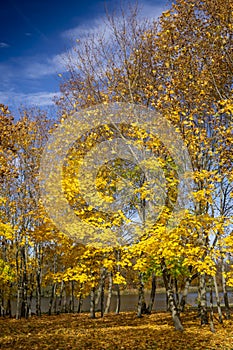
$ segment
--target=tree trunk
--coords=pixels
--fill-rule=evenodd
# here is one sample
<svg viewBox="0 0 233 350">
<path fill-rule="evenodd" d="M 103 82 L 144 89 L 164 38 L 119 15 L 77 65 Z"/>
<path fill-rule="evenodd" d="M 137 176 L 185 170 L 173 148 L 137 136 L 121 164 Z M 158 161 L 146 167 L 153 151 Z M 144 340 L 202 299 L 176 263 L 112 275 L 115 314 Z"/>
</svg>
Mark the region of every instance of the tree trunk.
<svg viewBox="0 0 233 350">
<path fill-rule="evenodd" d="M 53 283 L 51 293 L 51 295 L 49 303 L 49 307 L 48 314 L 51 315 L 52 313 L 53 306 L 54 302 L 54 297 L 56 293 L 57 284 L 55 283 Z"/>
<path fill-rule="evenodd" d="M 211 332 L 215 333 L 215 331 L 213 321 L 214 317 L 213 304 L 213 297 L 212 284 L 210 284 L 210 328 Z"/>
<path fill-rule="evenodd" d="M 36 248 L 37 265 L 36 274 L 36 314 L 37 316 L 41 316 L 41 248 L 40 243 Z"/>
<path fill-rule="evenodd" d="M 16 314 L 16 319 L 23 317 L 27 318 L 28 316 L 28 312 L 27 291 L 27 287 L 28 289 L 27 282 L 27 270 L 26 261 L 25 246 L 24 246 L 20 248 L 20 269 L 18 269 L 18 276 L 19 274 L 18 281 L 17 301 Z"/>
<path fill-rule="evenodd" d="M 225 268 L 224 261 L 223 257 L 221 263 L 221 267 L 222 287 L 223 291 L 224 301 L 226 312 L 226 319 L 230 319 L 231 315 L 230 309 L 228 296 L 226 283 L 225 274 Z"/>
<path fill-rule="evenodd" d="M 180 301 L 179 294 L 178 285 L 177 278 L 174 278 L 175 285 L 175 289 L 176 303 L 178 310 L 180 307 Z"/>
<path fill-rule="evenodd" d="M 185 307 L 188 293 L 190 285 L 193 280 L 198 277 L 198 273 L 197 273 L 193 275 L 186 280 L 185 286 L 181 297 L 180 306 L 180 311 L 183 312 L 184 312 Z"/>
<path fill-rule="evenodd" d="M 100 278 L 102 279 L 101 284 L 101 288 L 100 301 L 100 305 L 101 317 L 105 316 L 104 315 L 104 292 L 105 284 L 105 280 L 106 274 L 105 276 L 105 272 L 104 270 L 103 276 Z"/>
<path fill-rule="evenodd" d="M 71 290 L 70 305 L 69 309 L 70 313 L 74 313 L 74 283 L 73 279 L 70 283 Z"/>
<path fill-rule="evenodd" d="M 31 288 L 29 299 L 28 310 L 28 316 L 31 317 L 32 315 L 32 307 L 33 293 L 33 288 Z M 32 284 L 31 285 L 32 287 Z"/>
<path fill-rule="evenodd" d="M 101 273 L 99 286 L 97 296 L 95 300 L 95 306 L 98 307 L 100 301 L 100 305 L 101 317 L 103 317 L 104 313 L 104 292 L 105 282 L 106 274 L 106 270 L 107 269 L 103 268 Z"/>
<path fill-rule="evenodd" d="M 144 273 L 139 273 L 139 281 L 138 298 L 138 299 L 137 317 L 140 318 L 141 318 L 144 310 L 146 308 L 145 303 L 144 287 L 143 274 Z"/>
<path fill-rule="evenodd" d="M 65 282 L 64 285 L 64 290 L 63 288 L 64 293 L 63 302 L 63 306 L 61 311 L 67 313 L 67 292 L 65 286 Z"/>
<path fill-rule="evenodd" d="M 218 288 L 216 277 L 217 276 L 213 276 L 213 280 L 215 289 L 215 293 L 216 299 L 217 307 L 219 318 L 219 322 L 222 323 L 223 323 L 223 320 L 221 307 Z"/>
<path fill-rule="evenodd" d="M 200 297 L 199 304 L 199 308 L 201 321 L 201 325 L 208 324 L 208 314 L 207 309 L 206 290 L 206 278 L 205 274 L 201 274 L 199 280 L 199 299 Z"/>
<path fill-rule="evenodd" d="M 59 300 L 57 314 L 60 314 L 62 311 L 62 299 L 64 287 L 64 281 L 62 280 L 60 288 L 60 291 Z"/>
<path fill-rule="evenodd" d="M 0 290 L 0 317 L 4 317 L 5 316 L 4 301 L 4 291 L 2 290 Z"/>
<path fill-rule="evenodd" d="M 12 316 L 11 303 L 11 299 L 9 295 L 7 302 L 6 314 L 11 318 Z"/>
<path fill-rule="evenodd" d="M 148 307 L 148 313 L 151 313 L 153 308 L 155 298 L 156 290 L 156 277 L 154 271 L 152 274 L 152 283 L 151 288 L 150 299 Z"/>
<path fill-rule="evenodd" d="M 78 302 L 78 307 L 77 312 L 80 313 L 81 311 L 82 302 L 83 302 L 82 294 L 80 291 Z"/>
<path fill-rule="evenodd" d="M 21 316 L 22 304 L 22 269 L 21 260 L 19 257 L 19 249 L 17 245 L 16 256 L 16 262 L 17 280 L 17 293 L 16 310 L 16 319 L 20 319 L 22 315 Z M 20 260 L 20 265 L 19 263 Z"/>
<path fill-rule="evenodd" d="M 115 313 L 118 314 L 120 313 L 121 301 L 120 289 L 119 284 L 116 285 L 117 295 L 117 302 L 116 309 Z"/>
<path fill-rule="evenodd" d="M 170 273 L 169 273 L 164 260 L 163 258 L 161 262 L 161 266 L 163 277 L 164 283 L 166 290 L 167 297 L 168 299 L 168 303 L 169 309 L 171 313 L 174 324 L 176 330 L 183 331 L 183 327 L 181 323 L 179 314 L 175 300 L 172 285 L 172 279 Z"/>
<path fill-rule="evenodd" d="M 112 295 L 113 279 L 112 272 L 109 272 L 108 277 L 109 275 L 108 281 L 109 285 L 108 286 L 108 294 L 106 303 L 105 312 L 105 313 L 109 313 L 111 301 Z"/>
<path fill-rule="evenodd" d="M 90 297 L 90 316 L 91 318 L 95 318 L 95 287 L 92 287 Z"/>
</svg>

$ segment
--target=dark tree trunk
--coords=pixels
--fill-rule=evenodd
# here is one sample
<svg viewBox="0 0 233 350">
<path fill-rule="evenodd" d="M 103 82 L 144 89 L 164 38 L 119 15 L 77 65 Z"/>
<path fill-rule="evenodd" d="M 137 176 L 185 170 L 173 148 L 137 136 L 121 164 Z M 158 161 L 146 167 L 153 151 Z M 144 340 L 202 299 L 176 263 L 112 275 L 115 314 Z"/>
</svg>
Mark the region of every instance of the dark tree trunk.
<svg viewBox="0 0 233 350">
<path fill-rule="evenodd" d="M 51 295 L 49 303 L 49 307 L 48 314 L 51 315 L 52 313 L 53 306 L 54 302 L 54 299 L 56 291 L 56 288 L 57 286 L 55 282 L 52 286 Z"/>
<path fill-rule="evenodd" d="M 103 274 L 103 275 L 101 279 L 102 279 L 101 284 L 101 288 L 100 301 L 100 305 L 101 317 L 105 316 L 104 315 L 104 295 L 105 283 L 105 279 L 106 275 L 105 274 L 105 270 Z"/>
<path fill-rule="evenodd" d="M 95 300 L 95 305 L 97 308 L 100 302 L 100 307 L 101 317 L 103 317 L 104 313 L 104 292 L 105 284 L 106 274 L 106 270 L 104 267 L 101 272 L 100 280 L 99 285 L 97 296 Z"/>
<path fill-rule="evenodd" d="M 213 322 L 214 318 L 213 302 L 213 294 L 212 285 L 210 282 L 210 328 L 211 332 L 215 333 L 214 324 Z"/>
<path fill-rule="evenodd" d="M 117 297 L 117 302 L 116 309 L 115 313 L 118 314 L 120 313 L 121 301 L 120 289 L 119 284 L 116 285 Z"/>
<path fill-rule="evenodd" d="M 174 278 L 175 289 L 176 303 L 178 310 L 180 307 L 180 300 L 179 296 L 178 283 L 177 278 Z"/>
<path fill-rule="evenodd" d="M 95 318 L 95 287 L 92 287 L 90 295 L 90 316 L 91 318 Z"/>
<path fill-rule="evenodd" d="M 70 313 L 74 313 L 74 283 L 73 279 L 70 283 L 71 291 L 70 304 L 69 311 Z"/>
<path fill-rule="evenodd" d="M 151 288 L 150 299 L 148 307 L 148 312 L 151 313 L 153 308 L 155 298 L 156 290 L 156 278 L 155 273 L 152 273 L 152 281 Z"/>
<path fill-rule="evenodd" d="M 12 315 L 11 302 L 10 295 L 7 301 L 6 315 L 7 314 L 11 319 Z"/>
<path fill-rule="evenodd" d="M 81 311 L 82 303 L 83 301 L 82 294 L 80 291 L 78 302 L 78 307 L 77 312 L 80 313 Z"/>
</svg>

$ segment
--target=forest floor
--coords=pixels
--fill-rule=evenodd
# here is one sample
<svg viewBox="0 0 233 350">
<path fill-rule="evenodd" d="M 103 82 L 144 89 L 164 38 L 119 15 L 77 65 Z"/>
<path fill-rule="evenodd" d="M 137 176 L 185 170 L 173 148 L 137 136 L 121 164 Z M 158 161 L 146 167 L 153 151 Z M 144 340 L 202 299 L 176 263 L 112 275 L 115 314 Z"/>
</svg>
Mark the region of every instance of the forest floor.
<svg viewBox="0 0 233 350">
<path fill-rule="evenodd" d="M 6 318 L 0 318 L 0 349 L 31 350 L 29 349 L 68 350 L 141 350 L 145 349 L 164 350 L 209 350 L 216 349 L 233 350 L 233 320 L 224 321 L 222 326 L 215 319 L 214 324 L 216 332 L 211 333 L 209 326 L 200 326 L 200 320 L 196 317 L 196 313 L 190 311 L 180 317 L 184 326 L 184 332 L 175 331 L 173 325 L 170 314 L 166 313 L 154 313 L 150 315 L 145 315 L 139 320 L 134 312 L 123 312 L 118 315 L 112 314 L 106 315 L 102 319 L 98 313 L 96 319 L 90 319 L 88 314 L 64 314 L 53 316 L 44 315 L 41 317 L 34 316 L 26 320 L 24 319 L 18 320 Z"/>
</svg>

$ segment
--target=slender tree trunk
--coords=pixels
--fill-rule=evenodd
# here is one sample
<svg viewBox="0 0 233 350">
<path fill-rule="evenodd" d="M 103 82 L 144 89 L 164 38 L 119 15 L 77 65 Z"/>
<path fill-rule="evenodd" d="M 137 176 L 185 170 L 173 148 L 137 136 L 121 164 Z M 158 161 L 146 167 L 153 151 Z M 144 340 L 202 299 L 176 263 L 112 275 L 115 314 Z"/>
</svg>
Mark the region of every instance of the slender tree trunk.
<svg viewBox="0 0 233 350">
<path fill-rule="evenodd" d="M 117 302 L 116 309 L 115 313 L 118 314 L 120 313 L 121 301 L 120 288 L 119 284 L 116 285 L 117 297 Z"/>
<path fill-rule="evenodd" d="M 21 317 L 22 301 L 22 287 L 20 282 L 18 283 L 17 294 L 16 310 L 16 319 L 20 319 Z"/>
<path fill-rule="evenodd" d="M 60 314 L 62 311 L 62 300 L 64 288 L 64 281 L 62 280 L 60 288 L 60 291 L 59 300 L 57 314 Z"/>
<path fill-rule="evenodd" d="M 26 250 L 26 246 L 23 246 L 21 250 L 22 261 L 23 271 L 23 281 L 22 290 L 23 298 L 22 309 L 22 313 L 23 317 L 28 318 L 28 302 L 27 298 L 28 286 L 27 269 L 27 263 Z"/>
<path fill-rule="evenodd" d="M 106 275 L 105 274 L 105 270 L 104 273 L 102 277 L 101 288 L 100 304 L 101 317 L 105 316 L 104 315 L 104 295 L 105 283 L 105 279 Z"/>
<path fill-rule="evenodd" d="M 95 287 L 92 287 L 90 297 L 90 316 L 91 318 L 95 318 Z"/>
<path fill-rule="evenodd" d="M 198 273 L 197 273 L 193 275 L 186 280 L 185 286 L 181 297 L 180 304 L 180 311 L 183 312 L 184 312 L 185 307 L 187 299 L 189 288 L 191 283 L 194 279 L 198 277 Z"/>
<path fill-rule="evenodd" d="M 211 332 L 215 333 L 214 324 L 213 322 L 214 318 L 213 302 L 213 295 L 212 284 L 210 281 L 210 328 Z"/>
<path fill-rule="evenodd" d="M 78 300 L 78 307 L 77 312 L 80 313 L 81 311 L 82 301 L 83 303 L 82 293 L 80 292 Z"/>
<path fill-rule="evenodd" d="M 65 286 L 65 282 L 64 285 L 64 290 L 63 288 L 64 293 L 63 302 L 62 312 L 68 313 L 67 312 L 67 294 Z"/>
<path fill-rule="evenodd" d="M 51 293 L 51 295 L 49 303 L 49 307 L 48 314 L 51 315 L 52 313 L 53 306 L 54 302 L 54 298 L 56 293 L 57 284 L 55 283 L 53 283 Z"/>
<path fill-rule="evenodd" d="M 121 301 L 120 291 L 120 287 L 118 283 L 116 286 L 117 296 L 117 302 L 116 309 L 115 313 L 118 314 L 120 313 Z M 121 257 L 120 255 L 120 251 L 119 249 L 115 251 L 115 254 L 117 262 L 120 262 Z M 120 266 L 118 263 L 117 268 L 117 272 L 120 272 Z"/>
<path fill-rule="evenodd" d="M 208 324 L 208 315 L 207 308 L 206 291 L 206 278 L 205 274 L 201 274 L 199 278 L 199 289 L 200 307 L 200 311 L 201 325 Z"/>
<path fill-rule="evenodd" d="M 151 313 L 152 312 L 155 298 L 156 290 L 156 276 L 154 272 L 152 274 L 152 281 L 151 288 L 150 299 L 148 307 L 148 313 Z"/>
<path fill-rule="evenodd" d="M 71 295 L 70 300 L 70 304 L 69 311 L 72 313 L 74 313 L 74 282 L 73 279 L 70 283 Z"/>
<path fill-rule="evenodd" d="M 162 259 L 161 266 L 163 277 L 165 287 L 168 300 L 169 309 L 171 313 L 174 324 L 176 330 L 183 331 L 183 327 L 181 323 L 180 318 L 179 311 L 178 311 L 174 296 L 174 294 L 172 286 L 172 279 L 170 273 L 169 273 L 165 263 L 164 259 Z"/>
<path fill-rule="evenodd" d="M 4 292 L 1 288 L 0 293 L 0 316 L 3 317 L 5 316 L 4 303 Z"/>
<path fill-rule="evenodd" d="M 103 317 L 104 313 L 104 291 L 106 275 L 106 270 L 104 267 L 101 272 L 100 280 L 99 285 L 97 296 L 95 300 L 95 306 L 98 307 L 100 301 L 100 305 L 101 317 Z"/>
<path fill-rule="evenodd" d="M 226 283 L 225 274 L 225 269 L 224 260 L 222 257 L 221 265 L 221 269 L 222 285 L 224 300 L 225 307 L 226 313 L 226 319 L 230 319 L 231 315 L 231 313 L 230 309 L 228 296 Z"/>
<path fill-rule="evenodd" d="M 180 309 L 180 301 L 179 294 L 178 285 L 177 278 L 174 278 L 175 289 L 176 303 L 178 309 Z"/>
<path fill-rule="evenodd" d="M 144 310 L 146 308 L 145 305 L 145 301 L 144 288 L 143 273 L 139 273 L 139 281 L 138 298 L 138 299 L 137 317 L 140 318 L 141 318 Z"/>
<path fill-rule="evenodd" d="M 215 289 L 215 293 L 216 299 L 217 307 L 219 318 L 219 323 L 223 323 L 223 320 L 221 307 L 219 294 L 217 282 L 216 277 L 217 276 L 213 276 L 213 280 Z"/>
<path fill-rule="evenodd" d="M 54 313 L 56 313 L 57 305 L 56 298 L 57 300 L 56 296 L 57 282 L 53 283 L 52 288 L 50 300 L 49 305 L 49 309 L 48 314 L 51 315 L 53 310 Z M 57 271 L 57 256 L 58 255 L 54 254 L 53 269 L 53 270 L 54 275 Z"/>
<path fill-rule="evenodd" d="M 19 257 L 19 248 L 17 244 L 16 257 L 16 262 L 17 280 L 17 293 L 16 310 L 16 319 L 20 319 L 22 315 L 21 313 L 22 307 L 22 269 L 21 260 Z"/>
<path fill-rule="evenodd" d="M 31 287 L 29 299 L 28 310 L 28 316 L 31 317 L 32 315 L 32 306 L 33 292 L 32 284 L 31 282 Z M 32 275 L 31 277 L 31 281 L 33 279 Z"/>
<path fill-rule="evenodd" d="M 112 272 L 109 272 L 108 277 L 108 281 L 109 285 L 108 286 L 108 294 L 106 303 L 105 312 L 105 313 L 109 313 L 110 307 L 111 302 L 112 294 L 113 281 Z"/>
<path fill-rule="evenodd" d="M 11 298 L 11 294 L 8 298 L 7 303 L 7 308 L 6 312 L 7 310 L 6 314 L 9 315 L 10 319 L 12 316 L 11 301 L 11 300 L 10 296 Z"/>
<path fill-rule="evenodd" d="M 101 284 L 101 279 L 100 281 L 96 295 L 95 302 L 95 307 L 98 308 L 100 302 L 101 294 L 102 285 Z"/>
<path fill-rule="evenodd" d="M 37 261 L 36 278 L 36 314 L 37 316 L 41 316 L 41 248 L 40 243 L 36 248 Z"/>
</svg>

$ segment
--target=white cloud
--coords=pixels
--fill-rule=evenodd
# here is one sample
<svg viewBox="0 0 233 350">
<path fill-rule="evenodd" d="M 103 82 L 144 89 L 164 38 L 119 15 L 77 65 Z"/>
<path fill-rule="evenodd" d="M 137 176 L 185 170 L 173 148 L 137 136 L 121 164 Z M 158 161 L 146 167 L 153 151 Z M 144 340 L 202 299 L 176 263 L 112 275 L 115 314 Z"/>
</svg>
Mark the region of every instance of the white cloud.
<svg viewBox="0 0 233 350">
<path fill-rule="evenodd" d="M 36 79 L 45 76 L 47 76 L 64 72 L 66 70 L 65 65 L 65 55 L 63 54 L 57 54 L 59 55 L 55 55 L 50 58 L 42 58 L 39 62 L 39 57 L 34 57 L 33 60 L 29 58 L 28 58 L 26 66 L 22 68 L 21 75 L 22 73 L 24 77 L 32 79 Z"/>
<path fill-rule="evenodd" d="M 102 18 L 98 18 L 96 19 L 88 20 L 85 22 L 75 27 L 65 31 L 61 33 L 61 36 L 66 39 L 71 40 L 81 39 L 93 34 L 101 33 L 106 32 L 106 27 L 105 20 Z"/>
<path fill-rule="evenodd" d="M 6 48 L 10 46 L 10 45 L 4 42 L 0 42 L 0 48 Z"/>
<path fill-rule="evenodd" d="M 41 107 L 54 105 L 53 99 L 60 96 L 60 92 L 49 92 L 45 91 L 33 93 L 18 93 L 13 91 L 3 92 L 0 91 L 0 103 L 2 103 L 8 105 L 9 107 L 13 106 L 13 107 L 22 105 L 29 106 L 34 106 Z"/>
<path fill-rule="evenodd" d="M 95 19 L 90 19 L 79 25 L 63 32 L 61 35 L 63 38 L 73 40 L 85 38 L 89 35 L 94 34 L 105 33 L 105 37 L 109 35 L 110 31 L 106 25 L 107 21 L 106 15 Z M 154 5 L 150 3 L 145 2 L 145 3 L 139 5 L 139 18 L 155 19 L 156 20 L 162 13 L 167 7 L 160 5 Z"/>
</svg>

